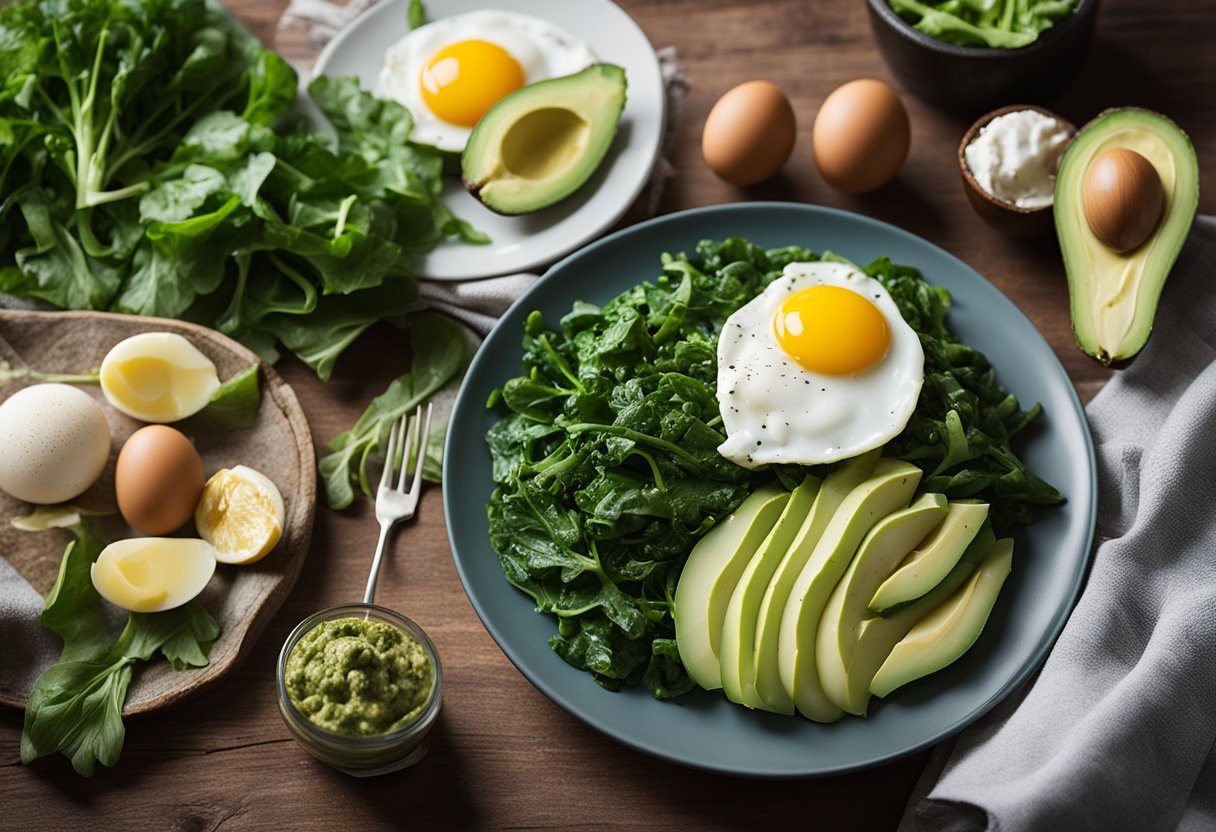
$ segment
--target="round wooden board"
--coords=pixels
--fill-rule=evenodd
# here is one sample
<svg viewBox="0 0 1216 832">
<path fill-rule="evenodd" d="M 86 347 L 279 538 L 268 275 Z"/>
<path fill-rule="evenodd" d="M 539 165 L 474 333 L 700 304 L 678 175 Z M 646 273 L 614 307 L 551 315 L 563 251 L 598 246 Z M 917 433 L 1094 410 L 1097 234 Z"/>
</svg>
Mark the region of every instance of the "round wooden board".
<svg viewBox="0 0 1216 832">
<path fill-rule="evenodd" d="M 220 468 L 243 464 L 267 474 L 281 490 L 287 512 L 284 533 L 275 550 L 252 566 L 220 566 L 199 599 L 222 627 L 206 667 L 174 672 L 165 661 L 150 662 L 136 671 L 123 713 L 129 717 L 166 708 L 218 682 L 240 662 L 296 582 L 308 549 L 315 509 L 316 475 L 314 451 L 305 415 L 292 389 L 252 351 L 213 330 L 180 321 L 92 312 L 33 312 L 0 310 L 0 360 L 44 373 L 81 373 L 95 369 L 111 346 L 128 336 L 147 331 L 170 331 L 185 336 L 214 362 L 223 381 L 255 362 L 260 363 L 262 398 L 253 427 L 220 432 L 186 431 L 201 455 L 208 477 Z M 64 549 L 73 536 L 63 529 L 34 533 L 15 530 L 9 520 L 29 513 L 30 506 L 0 492 L 0 552 L 40 594 L 45 595 L 54 583 Z M 98 482 L 73 503 L 85 508 L 109 512 L 109 516 L 90 518 L 90 529 L 105 541 L 138 535 L 116 513 L 113 478 L 115 459 L 126 438 L 143 424 L 108 406 L 98 385 L 79 385 L 98 401 L 106 415 L 112 434 L 111 458 Z M 0 672 L 0 704 L 23 708 L 30 690 Z M 35 380 L 20 379 L 0 383 L 0 401 Z M 126 615 L 115 608 L 115 622 L 120 624 Z M 179 534 L 194 535 L 192 523 Z M 0 619 L 0 639 L 8 638 Z"/>
</svg>

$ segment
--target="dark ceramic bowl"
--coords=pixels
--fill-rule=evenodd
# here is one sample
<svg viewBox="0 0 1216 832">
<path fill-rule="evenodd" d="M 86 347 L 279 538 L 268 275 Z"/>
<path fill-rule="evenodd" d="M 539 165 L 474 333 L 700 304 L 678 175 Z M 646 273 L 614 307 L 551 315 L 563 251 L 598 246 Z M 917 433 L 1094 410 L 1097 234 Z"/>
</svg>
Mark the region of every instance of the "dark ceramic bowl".
<svg viewBox="0 0 1216 832">
<path fill-rule="evenodd" d="M 1074 75 L 1084 59 L 1096 20 L 1099 0 L 1081 0 L 1072 15 L 1046 31 L 1031 45 L 1017 49 L 957 46 L 926 35 L 904 20 L 883 0 L 867 0 L 874 36 L 885 59 L 904 87 L 918 97 L 943 109 L 971 115 L 1014 101 L 1042 101 L 1061 89 Z"/>
<path fill-rule="evenodd" d="M 978 135 L 981 129 L 997 117 L 1013 112 L 1024 110 L 1034 110 L 1062 122 L 1075 135 L 1077 127 L 1057 114 L 1036 105 L 1017 104 L 1003 107 L 981 116 L 965 133 L 958 147 L 957 158 L 964 190 L 969 201 L 976 213 L 992 227 L 1004 234 L 1026 237 L 1047 234 L 1054 229 L 1052 205 L 1033 208 L 1021 207 L 996 197 L 984 190 L 975 179 L 965 159 L 965 149 Z"/>
</svg>

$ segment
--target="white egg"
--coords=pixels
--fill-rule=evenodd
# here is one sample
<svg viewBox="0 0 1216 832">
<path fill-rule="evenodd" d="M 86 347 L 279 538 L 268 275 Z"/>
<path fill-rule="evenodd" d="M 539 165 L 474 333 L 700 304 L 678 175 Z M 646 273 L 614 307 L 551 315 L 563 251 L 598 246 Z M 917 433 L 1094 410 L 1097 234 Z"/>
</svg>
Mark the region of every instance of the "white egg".
<svg viewBox="0 0 1216 832">
<path fill-rule="evenodd" d="M 597 60 L 588 44 L 541 18 L 509 11 L 481 10 L 442 18 L 413 30 L 388 49 L 379 80 L 379 96 L 399 102 L 409 110 L 415 122 L 410 140 L 454 152 L 462 151 L 478 118 L 491 105 L 519 84 L 504 80 L 517 71 L 498 53 L 466 47 L 468 43 L 487 42 L 503 49 L 518 68 L 522 85 L 579 72 Z"/>
<path fill-rule="evenodd" d="M 846 459 L 886 443 L 902 431 L 915 408 L 923 381 L 924 356 L 918 336 L 902 318 L 894 302 L 880 282 L 843 263 L 790 263 L 779 278 L 727 320 L 718 343 L 718 398 L 727 438 L 718 451 L 746 469 L 774 463 L 818 464 Z"/>
<path fill-rule="evenodd" d="M 65 384 L 50 383 L 30 386 L 17 391 L 0 405 L 0 489 L 21 500 L 38 504 L 51 504 L 73 499 L 97 481 L 108 459 L 111 439 L 108 423 L 100 407 L 86 392 Z"/>
</svg>

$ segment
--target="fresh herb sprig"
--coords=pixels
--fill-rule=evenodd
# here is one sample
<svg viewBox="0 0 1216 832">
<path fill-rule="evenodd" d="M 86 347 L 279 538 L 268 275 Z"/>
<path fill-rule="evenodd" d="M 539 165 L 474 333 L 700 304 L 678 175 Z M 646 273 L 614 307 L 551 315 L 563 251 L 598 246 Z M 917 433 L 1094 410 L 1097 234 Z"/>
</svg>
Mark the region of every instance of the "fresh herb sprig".
<svg viewBox="0 0 1216 832">
<path fill-rule="evenodd" d="M 549 644 L 564 659 L 610 689 L 639 681 L 660 699 L 679 695 L 694 685 L 681 665 L 674 639 L 672 598 L 684 561 L 695 542 L 765 480 L 801 481 L 804 470 L 789 465 L 754 474 L 722 458 L 715 449 L 725 438 L 716 398 L 716 344 L 726 319 L 778 277 L 786 263 L 840 258 L 795 247 L 765 251 L 741 238 L 699 244 L 695 257 L 663 256 L 661 278 L 637 285 L 600 307 L 578 301 L 554 330 L 535 312 L 525 323 L 523 374 L 506 382 L 488 402 L 503 415 L 487 434 L 496 486 L 488 508 L 490 539 L 508 581 L 533 598 L 538 611 L 557 616 L 557 631 Z M 919 334 L 926 353 L 925 382 L 914 418 L 884 453 L 909 459 L 930 472 L 924 487 L 952 496 L 990 499 L 994 526 L 1029 520 L 1031 506 L 1059 502 L 1060 494 L 1026 470 L 1009 446 L 1010 439 L 1040 411 L 1023 412 L 1016 399 L 998 385 L 984 356 L 957 342 L 944 326 L 950 295 L 926 283 L 916 271 L 881 258 L 864 269 L 887 287 L 904 317 Z"/>
</svg>

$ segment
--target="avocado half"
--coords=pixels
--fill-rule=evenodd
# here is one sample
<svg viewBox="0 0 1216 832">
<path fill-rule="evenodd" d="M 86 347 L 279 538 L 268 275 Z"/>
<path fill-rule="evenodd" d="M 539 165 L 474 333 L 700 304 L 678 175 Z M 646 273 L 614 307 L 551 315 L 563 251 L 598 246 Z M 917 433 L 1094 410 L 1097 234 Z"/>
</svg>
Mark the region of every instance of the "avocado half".
<svg viewBox="0 0 1216 832">
<path fill-rule="evenodd" d="M 1195 150 L 1186 134 L 1171 120 L 1155 112 L 1137 108 L 1107 109 L 1079 131 L 1061 159 L 1054 191 L 1054 219 L 1069 283 L 1071 316 L 1075 337 L 1081 349 L 1104 365 L 1121 365 L 1135 356 L 1148 341 L 1162 288 L 1189 232 L 1198 207 L 1199 171 Z M 1091 230 L 1084 208 L 1084 183 L 1087 170 L 1098 156 L 1117 147 L 1135 151 L 1151 163 L 1161 180 L 1165 201 L 1160 221 L 1144 242 L 1130 251 L 1119 253 L 1099 240 Z"/>
<path fill-rule="evenodd" d="M 609 64 L 596 64 L 576 74 L 538 82 L 522 88 L 501 99 L 479 121 L 472 132 L 462 156 L 462 176 L 466 189 L 490 209 L 501 214 L 522 214 L 539 210 L 569 196 L 587 181 L 603 161 L 615 135 L 626 98 L 626 78 L 623 68 Z"/>
</svg>

